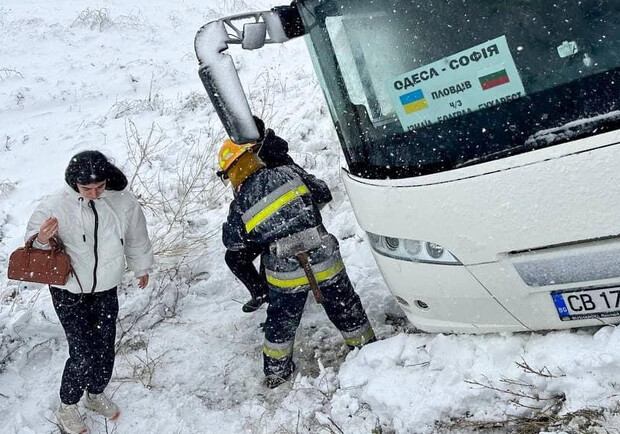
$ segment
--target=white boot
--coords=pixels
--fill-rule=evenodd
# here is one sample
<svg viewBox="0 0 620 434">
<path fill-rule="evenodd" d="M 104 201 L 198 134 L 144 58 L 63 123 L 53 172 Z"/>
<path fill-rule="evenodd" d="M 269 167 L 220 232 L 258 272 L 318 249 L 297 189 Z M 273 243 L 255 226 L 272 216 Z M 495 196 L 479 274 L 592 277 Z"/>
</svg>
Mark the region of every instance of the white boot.
<svg viewBox="0 0 620 434">
<path fill-rule="evenodd" d="M 109 399 L 104 393 L 98 394 L 90 394 L 87 390 L 84 395 L 83 403 L 86 408 L 96 412 L 100 414 L 109 419 L 115 419 L 121 414 L 116 404 Z"/>
<path fill-rule="evenodd" d="M 77 404 L 68 405 L 61 403 L 59 409 L 55 413 L 62 432 L 68 434 L 83 434 L 88 432 L 88 428 L 84 423 L 81 416 L 78 411 Z"/>
</svg>

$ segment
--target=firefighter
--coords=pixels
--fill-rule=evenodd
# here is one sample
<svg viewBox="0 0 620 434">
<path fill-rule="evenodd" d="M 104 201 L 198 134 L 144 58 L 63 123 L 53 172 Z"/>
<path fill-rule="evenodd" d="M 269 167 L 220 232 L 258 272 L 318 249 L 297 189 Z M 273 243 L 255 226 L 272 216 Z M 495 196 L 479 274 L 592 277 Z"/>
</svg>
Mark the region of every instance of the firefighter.
<svg viewBox="0 0 620 434">
<path fill-rule="evenodd" d="M 236 250 L 226 250 L 225 261 L 231 271 L 249 290 L 251 297 L 242 307 L 243 312 L 250 313 L 256 311 L 264 303 L 268 301 L 268 290 L 262 262 L 258 273 L 252 262 L 261 254 L 262 246 L 249 243 L 244 249 Z M 288 155 L 288 143 L 283 139 L 277 136 L 272 129 L 265 130 L 265 125 L 262 119 L 255 116 L 253 118 L 260 136 L 256 143 L 255 150 L 268 169 L 284 165 L 296 165 L 292 158 Z"/>
<path fill-rule="evenodd" d="M 249 244 L 246 248 L 239 250 L 226 250 L 225 261 L 231 271 L 249 290 L 251 297 L 242 307 L 242 311 L 248 313 L 256 311 L 264 303 L 268 301 L 268 288 L 265 278 L 264 267 L 261 260 L 259 273 L 252 263 L 261 253 L 261 246 Z M 308 175 L 288 154 L 289 146 L 287 141 L 276 135 L 272 129 L 265 129 L 264 121 L 257 116 L 253 116 L 259 135 L 254 150 L 268 169 L 284 165 L 295 165 L 302 176 Z M 323 204 L 331 201 L 331 193 L 327 190 L 328 197 L 324 198 Z"/>
<path fill-rule="evenodd" d="M 325 183 L 294 165 L 287 165 L 268 168 L 255 151 L 255 144 L 240 145 L 226 139 L 219 153 L 220 178 L 231 181 L 235 196 L 230 206 L 228 218 L 223 227 L 223 241 L 228 251 L 242 251 L 250 247 L 260 248 L 269 294 L 263 353 L 265 385 L 271 388 L 277 387 L 289 378 L 295 369 L 292 358 L 295 333 L 300 321 L 308 293 L 311 289 L 318 302 L 322 304 L 329 318 L 340 331 L 349 347 L 358 347 L 375 340 L 374 333 L 358 296 L 355 292 L 344 267 L 336 238 L 324 229 L 319 207 L 331 200 L 331 194 Z"/>
</svg>

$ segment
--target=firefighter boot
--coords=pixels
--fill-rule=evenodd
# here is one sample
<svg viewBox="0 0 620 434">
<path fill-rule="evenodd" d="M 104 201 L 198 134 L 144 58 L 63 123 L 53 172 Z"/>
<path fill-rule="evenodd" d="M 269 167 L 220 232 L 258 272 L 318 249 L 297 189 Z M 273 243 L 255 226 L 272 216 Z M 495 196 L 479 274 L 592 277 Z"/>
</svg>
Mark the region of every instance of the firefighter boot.
<svg viewBox="0 0 620 434">
<path fill-rule="evenodd" d="M 292 375 L 296 368 L 295 363 L 291 361 L 289 369 L 283 373 L 279 374 L 271 374 L 266 376 L 264 380 L 264 384 L 268 387 L 272 389 L 277 387 L 286 382 Z"/>
</svg>

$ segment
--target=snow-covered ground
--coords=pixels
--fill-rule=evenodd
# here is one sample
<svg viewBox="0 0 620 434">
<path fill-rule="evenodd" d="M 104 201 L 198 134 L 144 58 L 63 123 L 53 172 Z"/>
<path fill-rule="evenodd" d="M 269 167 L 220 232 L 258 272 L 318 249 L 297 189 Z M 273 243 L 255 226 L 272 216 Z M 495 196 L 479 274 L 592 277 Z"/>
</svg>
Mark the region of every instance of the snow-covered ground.
<svg viewBox="0 0 620 434">
<path fill-rule="evenodd" d="M 64 169 L 71 155 L 86 149 L 99 149 L 114 158 L 130 177 L 147 210 L 150 232 L 160 255 L 148 289 L 140 291 L 129 277 L 122 291 L 117 362 L 109 390 L 124 412 L 116 424 L 84 411 L 92 433 L 372 433 L 493 432 L 619 432 L 618 399 L 620 388 L 620 333 L 616 327 L 551 333 L 469 336 L 415 333 L 401 322 L 386 321 L 385 313 L 399 313 L 376 268 L 363 232 L 357 225 L 339 179 L 340 156 L 338 142 L 302 40 L 235 56 L 236 64 L 252 98 L 253 110 L 291 144 L 292 156 L 311 172 L 328 181 L 336 200 L 323 211 L 328 228 L 340 239 L 345 262 L 380 341 L 348 354 L 337 331 L 310 297 L 296 340 L 297 375 L 293 381 L 272 391 L 262 386 L 261 327 L 266 309 L 247 315 L 239 307 L 248 294 L 225 267 L 219 233 L 231 194 L 215 181 L 213 157 L 224 134 L 199 80 L 193 46 L 194 33 L 206 22 L 224 15 L 267 8 L 285 2 L 228 0 L 150 0 L 93 2 L 89 0 L 4 0 L 0 5 L 0 269 L 5 270 L 9 253 L 22 244 L 26 221 L 40 198 L 62 186 Z M 57 433 L 53 412 L 58 402 L 58 383 L 68 348 L 45 287 L 8 281 L 3 271 L 0 281 L 0 433 Z"/>
</svg>

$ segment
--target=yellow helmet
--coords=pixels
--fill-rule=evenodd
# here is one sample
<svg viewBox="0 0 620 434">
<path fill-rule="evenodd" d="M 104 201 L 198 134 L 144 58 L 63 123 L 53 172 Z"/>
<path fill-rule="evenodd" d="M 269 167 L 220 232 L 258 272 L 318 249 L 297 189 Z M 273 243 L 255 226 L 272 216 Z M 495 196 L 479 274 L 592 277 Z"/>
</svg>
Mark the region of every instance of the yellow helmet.
<svg viewBox="0 0 620 434">
<path fill-rule="evenodd" d="M 226 172 L 235 161 L 239 159 L 242 155 L 249 151 L 252 151 L 253 146 L 255 146 L 255 143 L 243 144 L 241 145 L 237 144 L 230 139 L 226 139 L 220 149 L 219 154 L 219 164 L 220 172 Z"/>
</svg>

